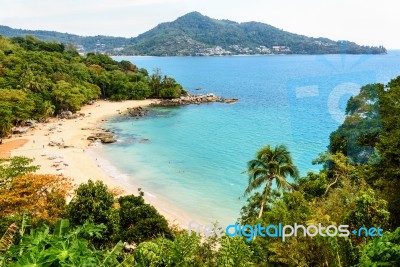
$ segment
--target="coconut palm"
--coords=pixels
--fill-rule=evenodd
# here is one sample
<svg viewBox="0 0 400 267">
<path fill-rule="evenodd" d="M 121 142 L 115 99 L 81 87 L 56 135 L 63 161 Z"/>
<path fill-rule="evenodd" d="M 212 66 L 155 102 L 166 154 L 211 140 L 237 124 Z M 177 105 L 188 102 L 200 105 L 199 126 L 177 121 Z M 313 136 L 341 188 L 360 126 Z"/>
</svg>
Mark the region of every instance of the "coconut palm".
<svg viewBox="0 0 400 267">
<path fill-rule="evenodd" d="M 260 218 L 263 212 L 265 204 L 267 203 L 269 198 L 273 181 L 275 181 L 277 189 L 291 189 L 291 184 L 285 179 L 289 176 L 295 179 L 298 179 L 298 169 L 293 163 L 290 153 L 284 145 L 279 145 L 272 149 L 270 145 L 266 145 L 257 152 L 256 159 L 250 160 L 248 163 L 248 168 L 247 172 L 249 177 L 249 183 L 247 188 L 244 193 L 244 197 L 248 195 L 253 191 L 261 187 L 262 187 L 265 182 L 265 187 L 262 193 L 262 199 L 260 205 L 260 209 L 258 218 Z"/>
</svg>

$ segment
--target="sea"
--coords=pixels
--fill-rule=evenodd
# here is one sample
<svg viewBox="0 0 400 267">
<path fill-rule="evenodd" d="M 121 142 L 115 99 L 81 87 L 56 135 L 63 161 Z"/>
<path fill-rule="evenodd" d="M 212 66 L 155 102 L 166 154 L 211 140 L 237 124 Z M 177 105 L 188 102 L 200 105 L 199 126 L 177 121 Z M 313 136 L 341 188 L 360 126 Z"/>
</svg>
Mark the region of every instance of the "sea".
<svg viewBox="0 0 400 267">
<path fill-rule="evenodd" d="M 311 163 L 319 154 L 326 151 L 330 134 L 344 121 L 346 103 L 349 98 L 359 92 L 360 87 L 369 83 L 386 83 L 400 74 L 400 50 L 394 50 L 385 55 L 304 55 L 193 57 L 115 57 L 114 60 L 129 60 L 140 68 L 146 68 L 150 73 L 159 68 L 163 75 L 171 76 L 192 94 L 206 94 L 211 93 L 228 98 L 239 98 L 236 104 L 216 103 L 165 108 L 151 108 L 148 116 L 139 119 L 117 116 L 106 122 L 105 127 L 112 129 L 117 135 L 118 143 L 102 146 L 97 153 L 102 155 L 106 168 L 127 185 L 139 185 L 145 193 L 166 203 L 197 222 L 229 224 L 237 221 L 242 207 L 247 202 L 243 194 L 248 182 L 246 171 L 248 161 L 255 158 L 256 151 L 268 144 L 272 146 L 283 144 L 288 148 L 303 177 L 309 172 L 318 172 L 322 167 Z"/>
</svg>

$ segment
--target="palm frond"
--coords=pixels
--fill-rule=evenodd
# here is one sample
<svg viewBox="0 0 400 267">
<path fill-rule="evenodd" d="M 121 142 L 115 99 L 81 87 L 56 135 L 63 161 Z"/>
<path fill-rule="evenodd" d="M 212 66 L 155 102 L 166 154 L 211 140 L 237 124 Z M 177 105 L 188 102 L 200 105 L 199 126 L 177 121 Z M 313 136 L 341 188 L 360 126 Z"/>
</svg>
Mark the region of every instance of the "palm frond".
<svg viewBox="0 0 400 267">
<path fill-rule="evenodd" d="M 249 170 L 256 168 L 264 168 L 266 167 L 264 162 L 260 160 L 256 159 L 254 160 L 250 160 L 247 164 L 248 171 Z"/>
<path fill-rule="evenodd" d="M 249 183 L 255 179 L 260 176 L 267 176 L 269 172 L 268 171 L 266 168 L 254 168 L 256 169 L 249 170 L 248 173 L 249 179 Z"/>
<path fill-rule="evenodd" d="M 280 166 L 280 174 L 284 176 L 290 176 L 295 180 L 297 180 L 299 176 L 299 172 L 297 168 L 297 167 L 292 164 L 286 164 L 282 166 Z"/>
<path fill-rule="evenodd" d="M 248 169 L 247 171 L 248 177 L 248 186 L 244 193 L 245 196 L 251 193 L 251 191 L 258 189 L 263 183 L 268 183 L 268 179 L 274 179 L 278 188 L 285 188 L 290 189 L 291 185 L 286 181 L 286 177 L 291 176 L 295 181 L 298 177 L 298 170 L 294 164 L 289 151 L 284 145 L 278 145 L 273 148 L 269 145 L 266 145 L 259 150 L 256 154 L 256 159 L 250 160 L 247 165 Z M 264 192 L 264 194 L 269 194 L 269 192 Z"/>
<path fill-rule="evenodd" d="M 289 182 L 287 181 L 286 181 L 285 177 L 280 175 L 276 175 L 275 177 L 275 181 L 278 189 L 286 189 L 284 188 L 289 189 L 291 189 L 291 186 Z"/>
<path fill-rule="evenodd" d="M 262 176 L 260 176 L 256 178 L 250 183 L 249 184 L 244 193 L 244 197 L 245 196 L 249 195 L 252 191 L 257 189 L 262 186 L 261 185 L 267 181 L 266 177 Z"/>
</svg>

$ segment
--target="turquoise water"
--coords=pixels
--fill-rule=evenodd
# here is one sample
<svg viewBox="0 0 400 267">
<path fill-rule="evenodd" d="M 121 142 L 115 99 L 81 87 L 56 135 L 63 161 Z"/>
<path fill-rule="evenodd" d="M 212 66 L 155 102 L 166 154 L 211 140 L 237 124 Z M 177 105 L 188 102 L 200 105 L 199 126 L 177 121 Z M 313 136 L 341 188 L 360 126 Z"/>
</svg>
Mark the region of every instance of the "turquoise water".
<svg viewBox="0 0 400 267">
<path fill-rule="evenodd" d="M 168 58 L 146 57 L 120 57 L 115 60 L 129 60 L 137 65 L 148 69 L 161 68 L 163 73 L 173 77 L 191 92 L 204 93 L 212 92 L 225 97 L 238 97 L 241 101 L 231 105 L 218 103 L 170 108 L 153 109 L 150 117 L 139 120 L 116 118 L 106 124 L 118 134 L 118 143 L 104 147 L 101 152 L 113 165 L 128 176 L 128 181 L 141 186 L 145 191 L 163 199 L 197 221 L 231 223 L 237 219 L 244 200 L 239 199 L 247 185 L 247 176 L 241 173 L 246 169 L 246 162 L 254 157 L 255 152 L 265 144 L 285 144 L 292 153 L 295 162 L 303 175 L 310 171 L 318 171 L 319 167 L 312 165 L 311 161 L 327 148 L 329 135 L 342 121 L 345 104 L 350 95 L 355 94 L 360 86 L 368 83 L 381 82 L 385 83 L 400 74 L 400 53 L 395 51 L 386 56 L 357 55 L 295 56 L 207 57 L 178 57 Z M 143 138 L 151 139 L 148 143 L 136 142 Z M 194 91 L 200 87 L 203 91 Z"/>
</svg>

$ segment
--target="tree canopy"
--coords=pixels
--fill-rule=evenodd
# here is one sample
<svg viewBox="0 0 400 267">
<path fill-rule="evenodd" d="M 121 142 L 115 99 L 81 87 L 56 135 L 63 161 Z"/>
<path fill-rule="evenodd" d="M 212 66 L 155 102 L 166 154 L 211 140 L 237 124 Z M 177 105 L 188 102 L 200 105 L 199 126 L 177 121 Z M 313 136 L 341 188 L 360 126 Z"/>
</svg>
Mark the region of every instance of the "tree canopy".
<svg viewBox="0 0 400 267">
<path fill-rule="evenodd" d="M 52 42 L 44 42 L 32 36 L 16 37 L 9 39 L 0 36 L 0 115 L 2 119 L 0 123 L 0 137 L 10 133 L 13 125 L 19 124 L 29 119 L 43 120 L 64 110 L 77 111 L 86 103 L 101 98 L 107 98 L 113 100 L 120 100 L 154 98 L 175 98 L 187 93 L 175 80 L 162 74 L 159 70 L 150 76 L 146 70 L 139 69 L 132 63 L 128 61 L 118 62 L 103 54 L 90 53 L 86 56 L 81 56 L 74 50 L 67 47 L 63 44 Z"/>
</svg>

